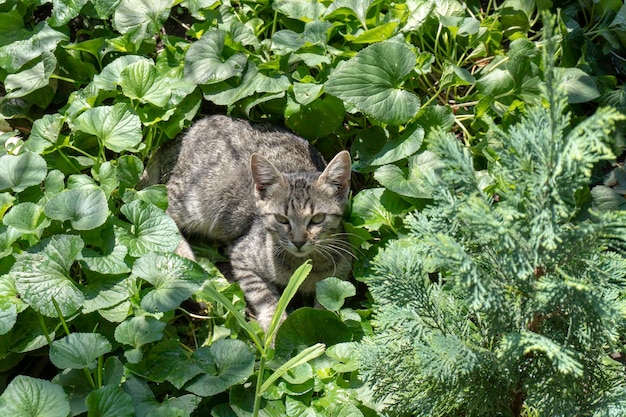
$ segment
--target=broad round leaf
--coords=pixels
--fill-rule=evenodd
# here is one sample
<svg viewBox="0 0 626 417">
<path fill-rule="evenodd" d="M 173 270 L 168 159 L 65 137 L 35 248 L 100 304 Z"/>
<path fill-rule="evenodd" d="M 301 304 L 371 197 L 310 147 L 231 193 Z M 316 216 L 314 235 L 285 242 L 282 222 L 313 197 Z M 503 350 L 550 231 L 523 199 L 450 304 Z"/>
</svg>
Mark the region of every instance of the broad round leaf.
<svg viewBox="0 0 626 417">
<path fill-rule="evenodd" d="M 55 55 L 49 52 L 44 52 L 41 57 L 41 60 L 30 68 L 19 72 L 15 74 L 8 74 L 4 81 L 4 86 L 7 92 L 6 98 L 17 98 L 25 96 L 44 87 L 48 86 L 50 77 L 56 68 L 57 62 Z"/>
<path fill-rule="evenodd" d="M 73 333 L 63 338 L 52 342 L 49 355 L 52 363 L 59 369 L 82 369 L 87 368 L 92 369 L 96 367 L 97 362 L 97 358 L 112 351 L 112 346 L 105 336 L 97 333 Z"/>
<path fill-rule="evenodd" d="M 64 123 L 64 116 L 57 113 L 55 114 L 45 115 L 41 118 L 36 120 L 33 124 L 30 136 L 26 142 L 25 147 L 33 152 L 40 153 L 49 148 L 55 145 L 58 139 Z"/>
<path fill-rule="evenodd" d="M 384 225 L 392 227 L 396 227 L 395 222 L 398 216 L 410 208 L 411 206 L 397 196 L 383 188 L 364 189 L 354 197 L 351 215 L 351 223 L 356 226 L 363 226 L 370 230 L 378 230 Z"/>
<path fill-rule="evenodd" d="M 161 339 L 163 335 L 163 331 L 167 324 L 152 317 L 144 316 L 130 318 L 116 327 L 114 335 L 117 342 L 129 345 L 131 345 L 136 348 L 140 347 L 145 344 L 157 341 Z"/>
<path fill-rule="evenodd" d="M 427 198 L 431 197 L 426 192 L 422 190 L 419 184 L 416 180 L 415 176 L 418 172 L 415 170 L 410 170 L 408 175 L 399 167 L 395 165 L 385 165 L 375 170 L 374 178 L 384 187 L 398 194 L 413 198 Z"/>
<path fill-rule="evenodd" d="M 77 287 L 73 281 L 70 272 L 70 268 L 79 255 L 84 245 L 82 240 L 79 236 L 71 235 L 59 235 L 51 237 L 44 245 L 39 245 L 30 251 L 20 255 L 8 275 L 14 279 L 17 288 L 23 300 L 35 310 L 48 317 L 58 317 L 57 311 L 52 300 L 56 302 L 62 315 L 68 317 L 77 311 L 81 306 L 84 300 L 83 294 Z"/>
<path fill-rule="evenodd" d="M 131 417 L 135 415 L 135 411 L 132 398 L 120 387 L 116 385 L 107 385 L 97 390 L 93 391 L 87 396 L 86 401 L 89 416 L 108 417 Z"/>
<path fill-rule="evenodd" d="M 48 20 L 48 21 L 52 26 L 57 27 L 67 24 L 69 21 L 78 16 L 81 9 L 89 0 L 53 0 L 53 9 L 52 14 Z"/>
<path fill-rule="evenodd" d="M 114 60 L 105 67 L 100 74 L 94 76 L 93 82 L 95 86 L 101 89 L 111 91 L 116 90 L 119 84 L 122 72 L 125 68 L 132 64 L 143 60 L 148 61 L 147 59 L 136 55 L 124 55 Z"/>
<path fill-rule="evenodd" d="M 10 189 L 18 193 L 29 187 L 40 183 L 46 178 L 47 172 L 47 165 L 44 159 L 39 155 L 28 151 L 18 155 L 12 155 L 8 154 L 0 157 L 0 190 L 6 190 Z"/>
<path fill-rule="evenodd" d="M 356 289 L 353 284 L 335 277 L 330 277 L 321 281 L 316 284 L 316 296 L 319 303 L 327 309 L 333 311 L 338 311 L 343 305 L 346 298 L 356 295 Z"/>
<path fill-rule="evenodd" d="M 170 252 L 162 253 L 151 252 L 138 259 L 133 266 L 133 274 L 147 281 L 153 285 L 154 289 L 147 293 L 141 301 L 141 307 L 150 312 L 163 312 L 173 310 L 198 290 L 204 283 L 208 276 L 204 269 L 194 262 Z"/>
<path fill-rule="evenodd" d="M 597 98 L 602 94 L 599 92 L 595 79 L 579 68 L 556 68 L 557 72 L 561 78 L 561 82 L 567 93 L 569 103 L 575 104 L 588 102 Z"/>
<path fill-rule="evenodd" d="M 157 69 L 151 61 L 147 60 L 140 60 L 129 65 L 122 71 L 119 83 L 122 88 L 124 95 L 132 99 L 136 99 L 144 103 L 149 103 L 159 107 L 165 106 L 169 101 L 171 94 L 171 90 L 167 82 L 161 77 L 157 77 Z"/>
<path fill-rule="evenodd" d="M 27 234 L 34 233 L 50 224 L 50 220 L 46 221 L 43 207 L 37 204 L 29 202 L 25 202 L 16 205 L 3 217 L 3 225 L 10 226 L 20 233 L 23 234 Z"/>
<path fill-rule="evenodd" d="M 166 252 L 173 251 L 177 247 L 180 237 L 176 223 L 160 209 L 154 205 L 146 203 L 140 200 L 136 200 L 123 206 L 119 209 L 132 224 L 131 230 L 120 230 L 120 242 L 127 247 L 130 255 L 134 257 L 140 257 L 153 251 L 161 251 Z"/>
<path fill-rule="evenodd" d="M 198 84 L 214 83 L 228 79 L 232 77 L 241 75 L 246 66 L 247 59 L 244 54 L 238 53 L 227 58 L 222 56 L 226 34 L 224 31 L 217 29 L 210 29 L 197 41 L 191 45 L 186 54 L 185 59 L 185 78 L 189 81 Z"/>
<path fill-rule="evenodd" d="M 203 370 L 206 374 L 198 377 L 191 384 L 186 387 L 187 390 L 195 394 L 206 397 L 215 395 L 224 391 L 232 386 L 243 382 L 252 375 L 254 368 L 255 358 L 247 344 L 239 340 L 227 339 L 222 339 L 215 342 L 208 348 L 204 347 L 196 350 L 193 355 L 196 362 Z"/>
<path fill-rule="evenodd" d="M 322 343 L 327 346 L 331 346 L 339 343 L 351 341 L 352 337 L 352 333 L 346 325 L 337 316 L 334 312 L 306 307 L 295 311 L 288 316 L 279 329 L 276 337 L 275 346 L 277 357 L 286 358 L 294 357 L 300 350 L 318 343 Z"/>
<path fill-rule="evenodd" d="M 118 103 L 113 106 L 101 106 L 89 109 L 76 118 L 74 124 L 74 128 L 97 137 L 103 143 L 105 147 L 115 152 L 130 151 L 134 150 L 134 147 L 142 140 L 141 122 L 138 116 L 132 113 L 128 105 L 123 103 Z"/>
<path fill-rule="evenodd" d="M 108 209 L 107 200 L 104 191 L 98 188 L 90 186 L 66 190 L 52 197 L 49 201 L 45 208 L 45 214 L 52 219 L 63 221 L 69 220 L 73 228 L 77 230 L 89 230 L 101 226 L 106 221 L 108 214 Z"/>
<path fill-rule="evenodd" d="M 113 21 L 115 27 L 121 34 L 128 34 L 133 42 L 140 42 L 158 31 L 169 16 L 172 5 L 172 0 L 122 0 L 115 9 Z"/>
<path fill-rule="evenodd" d="M 8 386 L 0 398 L 0 415 L 14 417 L 31 417 L 35 416 L 56 417 L 67 417 L 70 413 L 70 406 L 68 398 L 61 386 L 52 383 L 48 381 L 22 375 L 18 375 Z"/>
<path fill-rule="evenodd" d="M 345 101 L 364 113 L 369 115 L 384 123 L 395 124 L 404 124 L 416 115 L 420 107 L 420 102 L 418 97 L 412 93 L 401 88 L 401 83 L 414 68 L 416 60 L 416 54 L 406 44 L 394 41 L 386 41 L 369 46 L 361 51 L 353 58 L 347 61 L 332 73 L 325 85 L 325 91 Z"/>
</svg>

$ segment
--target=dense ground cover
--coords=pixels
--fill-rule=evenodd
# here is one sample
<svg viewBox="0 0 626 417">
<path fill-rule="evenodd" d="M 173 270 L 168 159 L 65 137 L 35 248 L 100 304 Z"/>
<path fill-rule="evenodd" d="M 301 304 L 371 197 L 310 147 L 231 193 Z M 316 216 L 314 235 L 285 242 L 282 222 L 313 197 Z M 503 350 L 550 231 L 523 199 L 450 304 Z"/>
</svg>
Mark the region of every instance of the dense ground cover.
<svg viewBox="0 0 626 417">
<path fill-rule="evenodd" d="M 340 0 L 336 1 L 90 0 L 57 1 L 13 0 L 0 3 L 0 144 L 0 412 L 17 416 L 124 415 L 302 416 L 447 415 L 621 415 L 626 398 L 621 380 L 624 325 L 622 231 L 626 175 L 622 167 L 625 59 L 626 9 L 620 1 L 434 1 Z M 164 186 L 134 189 L 147 159 L 158 146 L 175 137 L 197 116 L 218 112 L 284 125 L 313 142 L 327 156 L 348 148 L 354 159 L 353 200 L 346 226 L 355 246 L 354 282 L 326 280 L 317 291 L 323 309 L 298 308 L 281 327 L 264 335 L 256 324 L 246 321 L 242 292 L 223 278 L 214 264 L 222 260 L 215 250 L 198 242 L 200 266 L 171 254 L 178 241 L 176 226 L 164 213 L 167 202 Z M 190 297 L 206 302 L 207 310 L 198 315 L 180 306 Z M 492 396 L 469 389 L 496 383 L 505 391 Z M 544 32 L 543 11 L 550 11 L 555 20 L 552 36 Z M 285 304 L 306 272 L 305 265 L 286 292 Z M 540 396 L 554 391 L 564 394 L 556 404 Z M 485 297 L 486 290 L 503 297 Z"/>
</svg>

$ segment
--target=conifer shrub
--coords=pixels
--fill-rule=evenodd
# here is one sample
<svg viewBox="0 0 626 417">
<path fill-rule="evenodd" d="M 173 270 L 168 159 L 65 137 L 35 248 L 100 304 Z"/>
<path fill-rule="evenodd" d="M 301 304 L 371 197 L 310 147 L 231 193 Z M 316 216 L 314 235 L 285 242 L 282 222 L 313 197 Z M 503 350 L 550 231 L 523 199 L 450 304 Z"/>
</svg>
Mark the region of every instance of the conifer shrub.
<svg viewBox="0 0 626 417">
<path fill-rule="evenodd" d="M 505 131 L 490 123 L 489 169 L 477 173 L 471 153 L 452 134 L 441 131 L 433 133 L 414 184 L 432 196 L 432 205 L 407 217 L 408 235 L 391 242 L 375 259 L 371 274 L 366 280 L 374 300 L 377 331 L 360 346 L 361 375 L 384 410 L 391 415 L 444 416 L 626 416 L 626 383 L 623 364 L 616 359 L 624 348 L 623 338 L 626 321 L 626 262 L 624 255 L 626 232 L 626 211 L 598 212 L 590 208 L 588 190 L 593 167 L 603 160 L 613 159 L 609 138 L 616 122 L 625 118 L 619 112 L 604 107 L 572 129 L 565 94 L 560 88 L 563 82 L 551 61 L 555 49 L 548 44 L 544 59 L 547 67 L 543 102 L 529 108 L 522 120 Z"/>
</svg>

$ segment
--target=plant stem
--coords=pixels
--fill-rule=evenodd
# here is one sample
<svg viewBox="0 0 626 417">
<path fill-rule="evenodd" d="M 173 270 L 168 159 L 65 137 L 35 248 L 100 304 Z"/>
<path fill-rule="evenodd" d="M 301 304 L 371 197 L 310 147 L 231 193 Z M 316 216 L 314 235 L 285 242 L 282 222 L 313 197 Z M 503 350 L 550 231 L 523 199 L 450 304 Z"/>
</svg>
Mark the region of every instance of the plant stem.
<svg viewBox="0 0 626 417">
<path fill-rule="evenodd" d="M 261 399 L 262 396 L 260 391 L 263 384 L 263 378 L 265 369 L 266 357 L 266 353 L 261 351 L 261 357 L 260 359 L 256 385 L 255 390 L 255 396 L 253 412 L 253 417 L 258 417 L 259 411 L 260 411 Z"/>
</svg>

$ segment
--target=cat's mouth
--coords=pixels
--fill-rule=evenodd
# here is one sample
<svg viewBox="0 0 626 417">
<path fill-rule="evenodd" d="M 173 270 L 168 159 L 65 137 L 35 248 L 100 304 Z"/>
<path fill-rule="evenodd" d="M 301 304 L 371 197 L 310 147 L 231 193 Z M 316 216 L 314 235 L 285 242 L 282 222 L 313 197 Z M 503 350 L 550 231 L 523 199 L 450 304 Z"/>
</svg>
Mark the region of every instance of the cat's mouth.
<svg viewBox="0 0 626 417">
<path fill-rule="evenodd" d="M 291 254 L 297 257 L 305 257 L 309 255 L 313 250 L 313 246 L 308 243 L 298 244 L 300 243 L 289 242 L 286 249 Z"/>
</svg>

